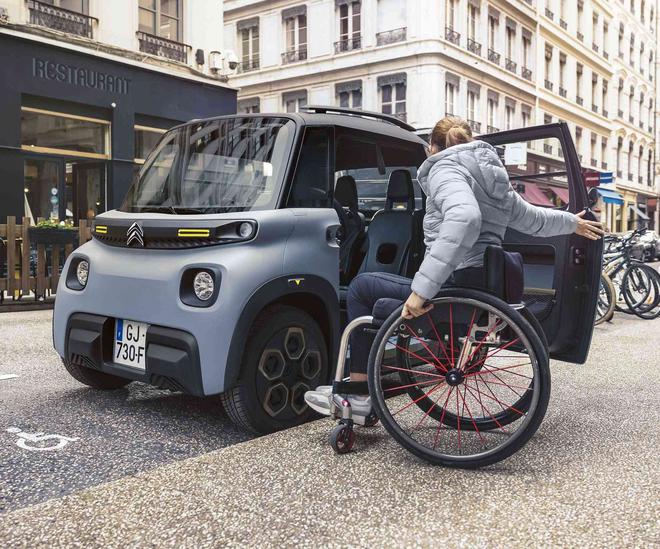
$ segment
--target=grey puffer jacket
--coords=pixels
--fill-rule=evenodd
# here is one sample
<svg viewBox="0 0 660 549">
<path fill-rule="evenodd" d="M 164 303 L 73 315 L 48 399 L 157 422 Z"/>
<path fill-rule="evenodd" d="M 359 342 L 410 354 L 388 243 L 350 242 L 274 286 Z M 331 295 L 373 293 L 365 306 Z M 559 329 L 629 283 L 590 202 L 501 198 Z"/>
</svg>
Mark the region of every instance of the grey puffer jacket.
<svg viewBox="0 0 660 549">
<path fill-rule="evenodd" d="M 454 146 L 429 157 L 421 166 L 418 175 L 419 182 L 427 197 L 426 212 L 423 223 L 426 255 L 412 282 L 412 290 L 423 298 L 430 299 L 438 293 L 441 287 L 454 270 L 482 265 L 484 252 L 488 245 L 501 245 L 507 226 L 529 235 L 545 237 L 573 233 L 576 228 L 578 219 L 570 212 L 536 207 L 524 201 L 511 186 L 508 175 L 495 150 L 490 144 L 477 140 Z"/>
</svg>

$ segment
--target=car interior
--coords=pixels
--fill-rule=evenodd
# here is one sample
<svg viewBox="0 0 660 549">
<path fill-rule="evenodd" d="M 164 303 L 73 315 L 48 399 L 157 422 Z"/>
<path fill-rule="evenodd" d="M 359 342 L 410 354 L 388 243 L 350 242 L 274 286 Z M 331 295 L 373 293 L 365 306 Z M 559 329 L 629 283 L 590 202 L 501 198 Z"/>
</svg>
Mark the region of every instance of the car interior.
<svg viewBox="0 0 660 549">
<path fill-rule="evenodd" d="M 424 213 L 424 198 L 416 181 L 417 169 L 427 157 L 423 145 L 370 133 L 337 127 L 327 131 L 327 160 L 334 175 L 334 206 L 340 220 L 340 298 L 343 315 L 347 285 L 360 272 L 385 272 L 412 277 L 417 270 L 424 254 L 422 222 Z M 509 230 L 505 236 L 503 249 L 521 253 L 524 264 L 524 301 L 528 309 L 540 322 L 550 345 L 551 356 L 578 363 L 588 348 L 591 332 L 590 320 L 566 320 L 584 317 L 589 292 L 597 290 L 598 283 L 592 283 L 596 264 L 600 265 L 600 246 L 573 235 L 539 238 Z M 512 186 L 527 201 L 538 206 L 579 211 L 588 206 L 579 160 L 567 126 L 560 124 L 502 132 L 478 137 L 496 146 L 509 173 Z M 318 147 L 315 154 L 316 170 L 327 161 L 319 160 Z M 318 189 L 311 194 L 325 196 Z"/>
</svg>

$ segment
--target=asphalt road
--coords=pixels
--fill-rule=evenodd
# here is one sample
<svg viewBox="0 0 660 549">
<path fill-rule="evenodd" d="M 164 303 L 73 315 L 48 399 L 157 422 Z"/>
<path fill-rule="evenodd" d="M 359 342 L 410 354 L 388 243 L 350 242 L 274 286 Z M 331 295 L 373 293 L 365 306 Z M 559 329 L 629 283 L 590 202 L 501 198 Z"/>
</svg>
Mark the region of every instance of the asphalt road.
<svg viewBox="0 0 660 549">
<path fill-rule="evenodd" d="M 22 377 L 0 382 L 0 424 L 81 437 L 50 457 L 16 448 L 15 436 L 0 429 L 0 492 L 6 495 L 6 512 L 0 515 L 0 546 L 5 547 L 320 547 L 660 547 L 660 482 L 658 425 L 660 421 L 660 319 L 651 322 L 616 314 L 613 324 L 597 327 L 588 363 L 582 366 L 553 362 L 553 392 L 546 419 L 535 437 L 517 454 L 502 463 L 474 472 L 431 467 L 402 450 L 380 427 L 360 432 L 356 451 L 348 456 L 335 456 L 326 443 L 330 420 L 322 420 L 288 431 L 232 445 L 241 436 L 215 414 L 216 406 L 137 387 L 120 396 L 97 396 L 67 380 L 48 344 L 47 313 L 0 317 L 3 340 L 15 340 L 0 357 L 0 375 L 14 368 Z"/>
<path fill-rule="evenodd" d="M 201 399 L 157 389 L 141 383 L 132 383 L 124 390 L 106 392 L 91 390 L 72 379 L 63 367 L 51 343 L 50 311 L 0 313 L 0 333 L 2 337 L 0 356 L 0 513 L 30 505 L 175 461 L 195 456 L 251 438 L 236 428 L 224 414 L 218 398 Z M 18 428 L 27 433 L 55 434 L 79 439 L 56 451 L 32 451 L 18 448 L 18 435 L 7 432 L 7 428 Z M 29 446 L 46 447 L 57 444 L 58 440 L 50 439 Z M 18 378 L 2 379 L 3 375 L 18 375 Z"/>
</svg>

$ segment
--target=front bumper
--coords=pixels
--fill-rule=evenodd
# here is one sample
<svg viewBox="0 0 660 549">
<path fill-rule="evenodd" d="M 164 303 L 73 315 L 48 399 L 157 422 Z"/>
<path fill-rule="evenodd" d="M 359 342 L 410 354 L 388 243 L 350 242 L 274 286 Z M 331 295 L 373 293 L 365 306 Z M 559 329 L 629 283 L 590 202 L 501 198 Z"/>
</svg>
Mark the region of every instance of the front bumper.
<svg viewBox="0 0 660 549">
<path fill-rule="evenodd" d="M 66 353 L 64 358 L 72 363 L 121 377 L 198 396 L 203 396 L 203 390 L 198 347 L 195 337 L 186 331 L 154 325 L 149 326 L 146 337 L 146 367 L 145 371 L 112 362 L 115 322 L 115 318 L 84 313 L 77 313 L 70 316 L 67 324 L 65 345 Z"/>
</svg>

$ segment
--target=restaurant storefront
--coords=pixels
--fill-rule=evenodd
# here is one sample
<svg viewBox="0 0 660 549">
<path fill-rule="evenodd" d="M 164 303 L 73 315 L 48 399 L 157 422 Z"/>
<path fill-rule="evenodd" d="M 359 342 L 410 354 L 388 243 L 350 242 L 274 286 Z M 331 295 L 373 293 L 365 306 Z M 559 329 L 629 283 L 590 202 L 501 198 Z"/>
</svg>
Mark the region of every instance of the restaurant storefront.
<svg viewBox="0 0 660 549">
<path fill-rule="evenodd" d="M 236 91 L 211 80 L 173 75 L 131 63 L 48 44 L 1 31 L 0 41 L 3 63 L 0 69 L 0 159 L 0 224 L 9 216 L 27 217 L 33 225 L 39 218 L 73 222 L 74 226 L 82 219 L 92 219 L 99 213 L 119 206 L 138 168 L 151 148 L 167 128 L 190 119 L 233 113 L 236 108 Z"/>
</svg>

